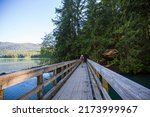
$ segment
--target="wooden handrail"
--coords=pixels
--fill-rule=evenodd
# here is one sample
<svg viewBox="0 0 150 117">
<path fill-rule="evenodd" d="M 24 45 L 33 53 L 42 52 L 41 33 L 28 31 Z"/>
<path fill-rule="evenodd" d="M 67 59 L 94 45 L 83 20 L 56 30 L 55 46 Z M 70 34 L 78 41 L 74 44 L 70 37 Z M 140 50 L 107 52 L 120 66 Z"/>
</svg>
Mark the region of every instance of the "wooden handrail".
<svg viewBox="0 0 150 117">
<path fill-rule="evenodd" d="M 133 100 L 140 99 L 145 99 L 143 100 L 148 99 L 149 101 L 150 97 L 150 89 L 147 88 L 135 82 L 130 80 L 125 77 L 106 68 L 93 61 L 89 59 L 87 60 L 89 64 L 93 67 L 93 71 L 94 69 L 96 73 L 97 72 L 101 75 L 103 79 L 107 81 L 110 86 L 114 89 L 119 96 L 123 99 L 129 100 L 129 99 Z"/>
<path fill-rule="evenodd" d="M 89 70 L 89 72 L 94 76 L 92 78 L 94 79 L 96 83 L 99 90 L 98 94 L 99 92 L 100 96 L 101 94 L 102 92 L 103 96 L 101 96 L 104 100 L 111 100 L 111 98 L 105 89 L 102 85 L 102 84 L 99 79 L 98 77 L 92 68 L 92 66 L 88 63 L 87 62 Z M 101 93 L 100 93 L 100 92 L 101 92 Z"/>
<path fill-rule="evenodd" d="M 38 99 L 42 99 L 43 97 L 43 91 L 46 86 L 54 81 L 59 77 L 61 76 L 63 80 L 64 74 L 65 72 L 67 75 L 68 70 L 70 71 L 78 65 L 79 65 L 80 61 L 78 60 L 72 60 L 74 61 L 69 61 L 56 64 L 44 66 L 36 68 L 32 68 L 27 70 L 20 71 L 8 74 L 0 76 L 0 99 L 3 99 L 4 97 L 4 89 L 5 89 L 18 84 L 23 82 L 34 77 L 37 77 L 37 87 L 32 90 L 26 94 L 20 97 L 19 99 L 27 99 L 36 93 L 37 93 Z M 43 73 L 52 72 L 57 71 L 55 70 L 59 68 L 61 69 L 61 72 L 59 73 L 54 73 L 52 77 L 45 82 L 43 82 Z M 68 66 L 69 64 L 69 68 Z M 65 66 L 65 70 L 64 68 Z"/>
</svg>

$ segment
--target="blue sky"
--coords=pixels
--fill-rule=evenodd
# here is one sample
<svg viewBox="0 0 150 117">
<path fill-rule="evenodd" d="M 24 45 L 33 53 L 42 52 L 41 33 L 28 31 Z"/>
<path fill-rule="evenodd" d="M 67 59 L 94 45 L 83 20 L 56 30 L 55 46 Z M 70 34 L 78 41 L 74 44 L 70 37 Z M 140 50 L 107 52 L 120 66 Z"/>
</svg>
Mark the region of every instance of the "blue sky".
<svg viewBox="0 0 150 117">
<path fill-rule="evenodd" d="M 52 18 L 53 20 L 56 16 L 55 12 L 55 8 L 59 8 L 61 5 L 61 0 L 0 0 L 0 42 L 8 42 L 27 43 L 41 43 L 42 41 L 42 39 L 41 39 L 46 33 L 50 33 L 55 27 L 51 20 Z"/>
</svg>

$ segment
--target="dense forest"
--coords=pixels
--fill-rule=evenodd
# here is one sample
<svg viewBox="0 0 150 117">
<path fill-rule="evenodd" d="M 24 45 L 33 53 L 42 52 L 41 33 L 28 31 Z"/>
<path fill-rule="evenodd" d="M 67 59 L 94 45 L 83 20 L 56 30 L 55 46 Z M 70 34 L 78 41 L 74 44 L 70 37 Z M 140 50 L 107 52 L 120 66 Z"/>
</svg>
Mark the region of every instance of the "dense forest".
<svg viewBox="0 0 150 117">
<path fill-rule="evenodd" d="M 52 20 L 55 23 L 56 27 L 53 32 L 46 35 L 43 39 L 41 54 L 43 56 L 53 58 L 54 62 L 66 61 L 67 60 L 77 59 L 82 54 L 87 57 L 102 64 L 116 66 L 121 72 L 128 73 L 138 73 L 144 71 L 150 72 L 150 0 L 62 0 L 62 4 L 61 8 L 56 8 L 56 18 Z M 105 56 L 109 50 L 115 50 L 116 54 L 112 57 Z"/>
<path fill-rule="evenodd" d="M 31 58 L 40 57 L 40 50 L 41 46 L 40 44 L 24 43 L 21 44 L 17 43 L 4 42 L 0 42 L 0 57 L 5 58 Z"/>
</svg>

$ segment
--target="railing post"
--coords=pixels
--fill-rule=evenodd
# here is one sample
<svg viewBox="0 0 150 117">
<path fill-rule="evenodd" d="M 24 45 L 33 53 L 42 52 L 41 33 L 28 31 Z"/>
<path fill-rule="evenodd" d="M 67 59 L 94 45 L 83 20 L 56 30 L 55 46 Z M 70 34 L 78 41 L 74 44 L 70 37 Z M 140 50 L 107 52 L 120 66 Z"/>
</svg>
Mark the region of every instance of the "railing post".
<svg viewBox="0 0 150 117">
<path fill-rule="evenodd" d="M 102 77 L 102 82 L 103 86 L 108 93 L 108 85 L 107 81 L 103 78 Z"/>
<path fill-rule="evenodd" d="M 4 90 L 2 89 L 0 89 L 0 100 L 3 100 L 4 96 Z"/>
<path fill-rule="evenodd" d="M 70 66 L 70 64 L 68 64 L 68 69 Z M 68 74 L 70 72 L 69 68 L 68 70 Z"/>
<path fill-rule="evenodd" d="M 43 75 L 39 75 L 41 76 L 37 76 L 37 85 L 41 85 L 43 82 Z M 42 99 L 43 95 L 43 87 L 42 90 L 41 90 L 37 93 L 37 97 L 39 100 Z"/>
<path fill-rule="evenodd" d="M 65 71 L 64 70 L 64 66 L 62 67 L 61 68 L 61 72 Z M 61 76 L 61 79 L 65 78 L 64 77 L 64 72 Z"/>
<path fill-rule="evenodd" d="M 68 73 L 68 69 L 66 72 L 66 76 Z M 68 65 L 66 65 L 66 70 L 68 67 Z"/>
<path fill-rule="evenodd" d="M 53 76 L 56 76 L 57 72 L 57 69 L 53 70 Z M 56 85 L 57 83 L 57 79 L 53 81 L 53 85 Z"/>
</svg>

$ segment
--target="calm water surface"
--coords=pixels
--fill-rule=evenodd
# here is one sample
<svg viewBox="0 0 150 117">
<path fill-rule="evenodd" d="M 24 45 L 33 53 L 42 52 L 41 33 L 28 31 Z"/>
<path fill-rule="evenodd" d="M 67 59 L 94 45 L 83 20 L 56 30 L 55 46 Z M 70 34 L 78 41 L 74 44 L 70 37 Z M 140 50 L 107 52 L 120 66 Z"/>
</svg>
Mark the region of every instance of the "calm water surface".
<svg viewBox="0 0 150 117">
<path fill-rule="evenodd" d="M 37 59 L 30 59 L 16 58 L 0 58 L 0 74 L 3 73 L 8 73 L 24 69 L 30 68 L 35 66 L 39 66 L 40 64 L 40 59 L 36 58 Z"/>
<path fill-rule="evenodd" d="M 37 66 L 40 66 L 41 64 L 41 59 L 31 59 L 15 58 L 0 58 L 0 74 L 5 73 L 10 73 L 15 71 L 19 71 L 20 70 L 29 68 Z M 4 99 L 9 100 L 13 100 L 18 98 L 28 92 L 36 87 L 37 81 L 36 77 L 33 78 L 24 82 L 8 88 L 6 90 L 5 88 Z M 45 81 L 50 78 L 52 74 L 50 73 L 46 73 L 44 74 L 43 75 L 43 80 Z M 48 85 L 44 91 L 45 94 L 52 86 L 53 85 Z M 36 99 L 36 95 L 35 95 L 30 98 L 31 99 Z"/>
</svg>

